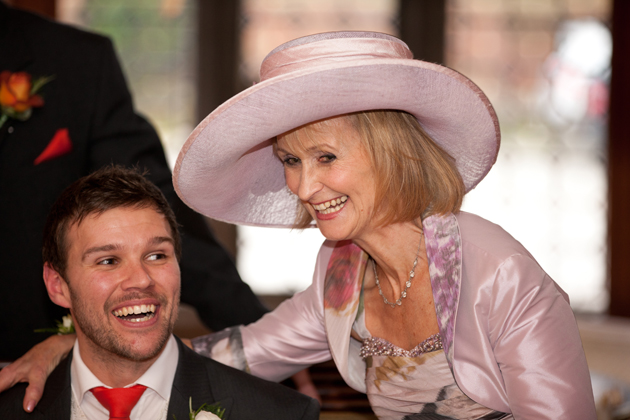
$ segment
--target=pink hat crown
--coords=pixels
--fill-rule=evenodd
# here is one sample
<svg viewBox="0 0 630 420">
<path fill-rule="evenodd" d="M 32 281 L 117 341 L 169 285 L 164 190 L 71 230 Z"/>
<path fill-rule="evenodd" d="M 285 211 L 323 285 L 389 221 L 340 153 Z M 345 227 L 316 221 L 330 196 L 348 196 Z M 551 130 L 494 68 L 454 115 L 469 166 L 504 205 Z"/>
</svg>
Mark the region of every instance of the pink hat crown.
<svg viewBox="0 0 630 420">
<path fill-rule="evenodd" d="M 325 33 L 299 38 L 281 45 L 268 54 L 262 62 L 260 72 L 260 80 L 263 81 L 271 78 L 307 68 L 312 69 L 336 63 L 349 62 L 361 59 L 391 58 L 396 59 L 412 59 L 413 55 L 406 44 L 397 38 L 386 34 L 370 32 L 342 32 L 340 33 Z"/>
</svg>

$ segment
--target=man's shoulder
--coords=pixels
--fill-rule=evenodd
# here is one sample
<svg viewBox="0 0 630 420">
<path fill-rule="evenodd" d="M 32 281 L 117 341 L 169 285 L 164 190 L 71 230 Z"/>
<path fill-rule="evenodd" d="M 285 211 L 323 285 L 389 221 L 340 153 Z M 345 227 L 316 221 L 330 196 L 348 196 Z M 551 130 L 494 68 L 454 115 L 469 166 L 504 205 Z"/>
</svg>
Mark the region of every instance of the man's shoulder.
<svg viewBox="0 0 630 420">
<path fill-rule="evenodd" d="M 72 357 L 72 352 L 70 355 L 61 361 L 57 368 L 53 370 L 45 384 L 44 393 L 33 413 L 25 413 L 22 406 L 27 383 L 20 383 L 0 394 L 0 419 L 56 419 L 70 418 L 71 389 L 70 382 L 70 365 Z"/>
<path fill-rule="evenodd" d="M 211 384 L 212 392 L 217 401 L 232 399 L 233 404 L 231 408 L 237 418 L 249 418 L 302 419 L 318 419 L 319 413 L 319 404 L 313 399 L 285 386 L 256 377 L 252 375 L 222 364 L 211 359 L 198 355 L 187 347 L 180 357 L 193 358 L 197 359 L 205 366 L 206 374 Z"/>
<path fill-rule="evenodd" d="M 66 51 L 77 53 L 77 48 L 82 52 L 90 54 L 93 49 L 100 50 L 103 48 L 111 48 L 111 42 L 109 38 L 98 34 L 74 27 L 74 26 L 50 20 L 44 17 L 22 10 L 9 8 L 9 23 L 14 30 L 31 39 L 31 47 L 36 49 L 40 46 L 47 49 L 52 49 L 51 53 L 62 54 Z"/>
<path fill-rule="evenodd" d="M 23 411 L 22 404 L 27 384 L 20 383 L 4 392 L 0 393 L 0 419 L 20 419 L 32 418 L 34 417 Z"/>
</svg>

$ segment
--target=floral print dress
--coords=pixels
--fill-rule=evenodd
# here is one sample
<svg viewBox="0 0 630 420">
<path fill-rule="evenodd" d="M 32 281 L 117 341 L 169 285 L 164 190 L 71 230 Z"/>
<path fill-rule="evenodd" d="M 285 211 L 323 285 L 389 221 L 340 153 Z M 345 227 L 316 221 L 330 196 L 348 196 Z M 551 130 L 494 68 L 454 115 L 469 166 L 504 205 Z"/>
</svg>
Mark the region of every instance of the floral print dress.
<svg viewBox="0 0 630 420">
<path fill-rule="evenodd" d="M 462 392 L 455 382 L 444 352 L 440 335 L 436 334 L 428 338 L 410 351 L 402 349 L 381 338 L 372 337 L 365 326 L 365 314 L 361 302 L 359 306 L 360 311 L 353 326 L 354 331 L 362 339 L 361 356 L 366 361 L 366 388 L 371 407 L 379 419 L 425 419 L 429 420 L 448 419 L 513 419 L 512 415 L 492 410 L 473 401 Z"/>
</svg>

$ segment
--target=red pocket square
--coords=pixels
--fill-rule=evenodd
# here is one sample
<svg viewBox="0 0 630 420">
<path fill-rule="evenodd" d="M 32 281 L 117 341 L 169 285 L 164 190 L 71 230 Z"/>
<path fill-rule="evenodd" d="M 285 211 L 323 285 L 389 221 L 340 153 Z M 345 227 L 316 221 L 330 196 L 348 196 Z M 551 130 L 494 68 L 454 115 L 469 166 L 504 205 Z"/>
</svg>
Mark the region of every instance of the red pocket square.
<svg viewBox="0 0 630 420">
<path fill-rule="evenodd" d="M 72 150 L 72 145 L 67 128 L 58 129 L 50 142 L 44 150 L 34 161 L 34 165 L 37 165 L 43 162 L 62 156 L 71 152 Z"/>
</svg>

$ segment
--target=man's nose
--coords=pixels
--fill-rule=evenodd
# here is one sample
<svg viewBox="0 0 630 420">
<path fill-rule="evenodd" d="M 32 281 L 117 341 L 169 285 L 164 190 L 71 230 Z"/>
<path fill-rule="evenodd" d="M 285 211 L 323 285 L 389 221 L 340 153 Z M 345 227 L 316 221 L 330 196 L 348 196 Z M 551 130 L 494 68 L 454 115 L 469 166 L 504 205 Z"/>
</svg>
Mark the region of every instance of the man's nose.
<svg viewBox="0 0 630 420">
<path fill-rule="evenodd" d="M 127 289 L 144 289 L 150 286 L 154 283 L 149 270 L 142 262 L 137 262 L 135 263 L 130 263 L 125 271 L 124 278 L 121 284 L 121 287 L 126 290 Z"/>
</svg>

